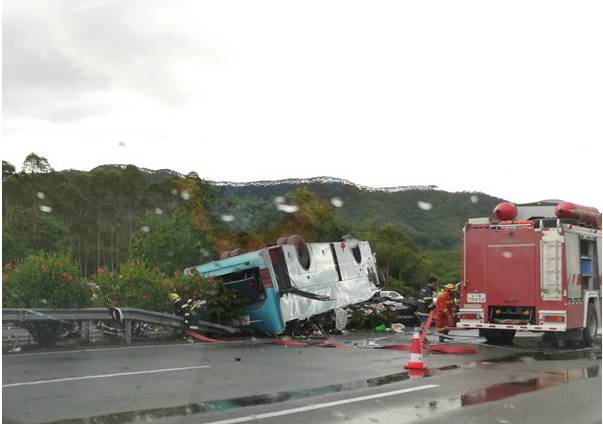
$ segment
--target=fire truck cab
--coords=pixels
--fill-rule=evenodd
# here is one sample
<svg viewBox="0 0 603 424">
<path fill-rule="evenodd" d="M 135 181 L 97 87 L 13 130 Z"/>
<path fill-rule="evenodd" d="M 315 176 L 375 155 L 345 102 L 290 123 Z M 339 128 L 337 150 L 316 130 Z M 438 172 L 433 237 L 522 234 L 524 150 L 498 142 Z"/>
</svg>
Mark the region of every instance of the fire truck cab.
<svg viewBox="0 0 603 424">
<path fill-rule="evenodd" d="M 554 200 L 518 205 L 506 202 L 499 204 L 491 217 L 469 219 L 463 230 L 463 243 L 460 318 L 457 327 L 479 329 L 481 335 L 491 342 L 511 344 L 516 331 L 547 332 L 553 340 L 579 341 L 586 345 L 593 345 L 601 320 L 601 215 L 597 209 Z"/>
</svg>

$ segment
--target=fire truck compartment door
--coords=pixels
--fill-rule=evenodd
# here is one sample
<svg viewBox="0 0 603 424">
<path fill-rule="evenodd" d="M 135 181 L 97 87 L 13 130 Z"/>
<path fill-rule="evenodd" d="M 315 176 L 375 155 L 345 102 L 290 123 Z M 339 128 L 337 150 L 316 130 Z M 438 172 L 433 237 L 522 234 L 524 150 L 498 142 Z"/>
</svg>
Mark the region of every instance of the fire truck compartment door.
<svg viewBox="0 0 603 424">
<path fill-rule="evenodd" d="M 488 304 L 493 305 L 522 306 L 535 305 L 536 269 L 536 259 L 537 250 L 534 243 L 522 243 L 520 244 L 492 244 L 488 246 L 488 256 L 487 260 L 488 274 L 487 288 L 488 296 Z"/>
</svg>

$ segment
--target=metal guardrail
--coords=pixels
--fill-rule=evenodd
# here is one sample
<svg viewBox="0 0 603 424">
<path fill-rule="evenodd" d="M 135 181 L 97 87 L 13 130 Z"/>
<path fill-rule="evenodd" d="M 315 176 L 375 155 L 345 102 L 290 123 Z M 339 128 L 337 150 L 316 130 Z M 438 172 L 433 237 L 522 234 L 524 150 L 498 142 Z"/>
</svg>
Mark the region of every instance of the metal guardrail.
<svg viewBox="0 0 603 424">
<path fill-rule="evenodd" d="M 2 321 L 47 321 L 51 320 L 68 321 L 91 320 L 102 320 L 113 319 L 110 311 L 106 308 L 65 309 L 50 309 L 4 308 L 2 310 Z"/>
<path fill-rule="evenodd" d="M 2 308 L 2 321 L 73 321 L 102 320 L 112 320 L 113 318 L 108 308 L 53 309 Z M 173 327 L 184 327 L 184 321 L 182 317 L 158 312 L 134 308 L 120 308 L 127 326 L 127 324 L 133 321 L 146 322 L 150 324 Z M 234 328 L 205 321 L 199 321 L 199 326 L 204 328 L 217 330 L 233 334 L 239 331 Z"/>
</svg>

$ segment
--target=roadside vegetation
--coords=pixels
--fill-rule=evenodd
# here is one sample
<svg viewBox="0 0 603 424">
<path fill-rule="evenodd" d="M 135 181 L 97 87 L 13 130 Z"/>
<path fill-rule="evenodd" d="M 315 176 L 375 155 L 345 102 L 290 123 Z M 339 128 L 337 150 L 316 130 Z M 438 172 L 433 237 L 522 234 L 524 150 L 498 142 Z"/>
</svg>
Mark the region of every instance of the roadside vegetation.
<svg viewBox="0 0 603 424">
<path fill-rule="evenodd" d="M 194 172 L 184 176 L 168 171 L 158 174 L 145 172 L 133 166 L 100 167 L 90 172 L 68 171 L 55 172 L 45 158 L 30 153 L 19 172 L 13 165 L 3 161 L 2 170 L 3 200 L 3 307 L 63 308 L 118 305 L 161 311 L 172 310 L 166 295 L 173 290 L 184 296 L 196 296 L 207 301 L 209 314 L 220 319 L 230 319 L 229 312 L 239 309 L 243 301 L 216 281 L 209 281 L 198 276 L 182 276 L 184 268 L 217 259 L 220 252 L 240 248 L 247 251 L 273 244 L 280 237 L 298 233 L 307 241 L 334 241 L 347 234 L 369 241 L 377 256 L 379 268 L 386 281 L 385 288 L 412 296 L 431 274 L 443 282 L 459 279 L 459 247 L 443 240 L 435 245 L 447 248 L 432 250 L 417 242 L 416 236 L 423 237 L 426 227 L 445 228 L 444 234 L 450 233 L 450 223 L 442 219 L 443 210 L 436 214 L 413 207 L 417 228 L 396 219 L 384 222 L 378 207 L 383 200 L 383 193 L 375 194 L 375 204 L 355 208 L 350 202 L 342 205 L 307 187 L 298 187 L 267 200 L 260 196 L 228 194 L 202 180 Z M 425 191 L 426 195 L 433 201 L 438 192 Z M 453 231 L 460 233 L 461 226 L 455 223 Z"/>
</svg>

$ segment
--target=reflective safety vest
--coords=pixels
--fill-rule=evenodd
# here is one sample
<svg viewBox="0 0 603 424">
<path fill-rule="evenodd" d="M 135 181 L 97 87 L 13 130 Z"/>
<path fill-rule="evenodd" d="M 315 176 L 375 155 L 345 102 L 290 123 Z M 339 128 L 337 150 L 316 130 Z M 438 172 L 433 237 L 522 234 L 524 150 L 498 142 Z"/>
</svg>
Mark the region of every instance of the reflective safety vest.
<svg viewBox="0 0 603 424">
<path fill-rule="evenodd" d="M 434 290 L 427 286 L 421 289 L 417 295 L 418 306 L 416 314 L 422 316 L 427 316 L 432 311 L 434 307 L 433 296 Z"/>
<path fill-rule="evenodd" d="M 196 311 L 197 307 L 191 299 L 185 301 L 181 298 L 174 302 L 175 310 L 176 315 L 183 317 L 185 322 L 186 326 L 192 329 L 198 329 Z"/>
<path fill-rule="evenodd" d="M 444 316 L 449 316 L 453 315 L 456 311 L 456 305 L 453 294 L 448 291 L 444 291 L 443 293 L 439 295 L 436 301 L 436 306 L 435 304 L 437 314 Z"/>
</svg>

